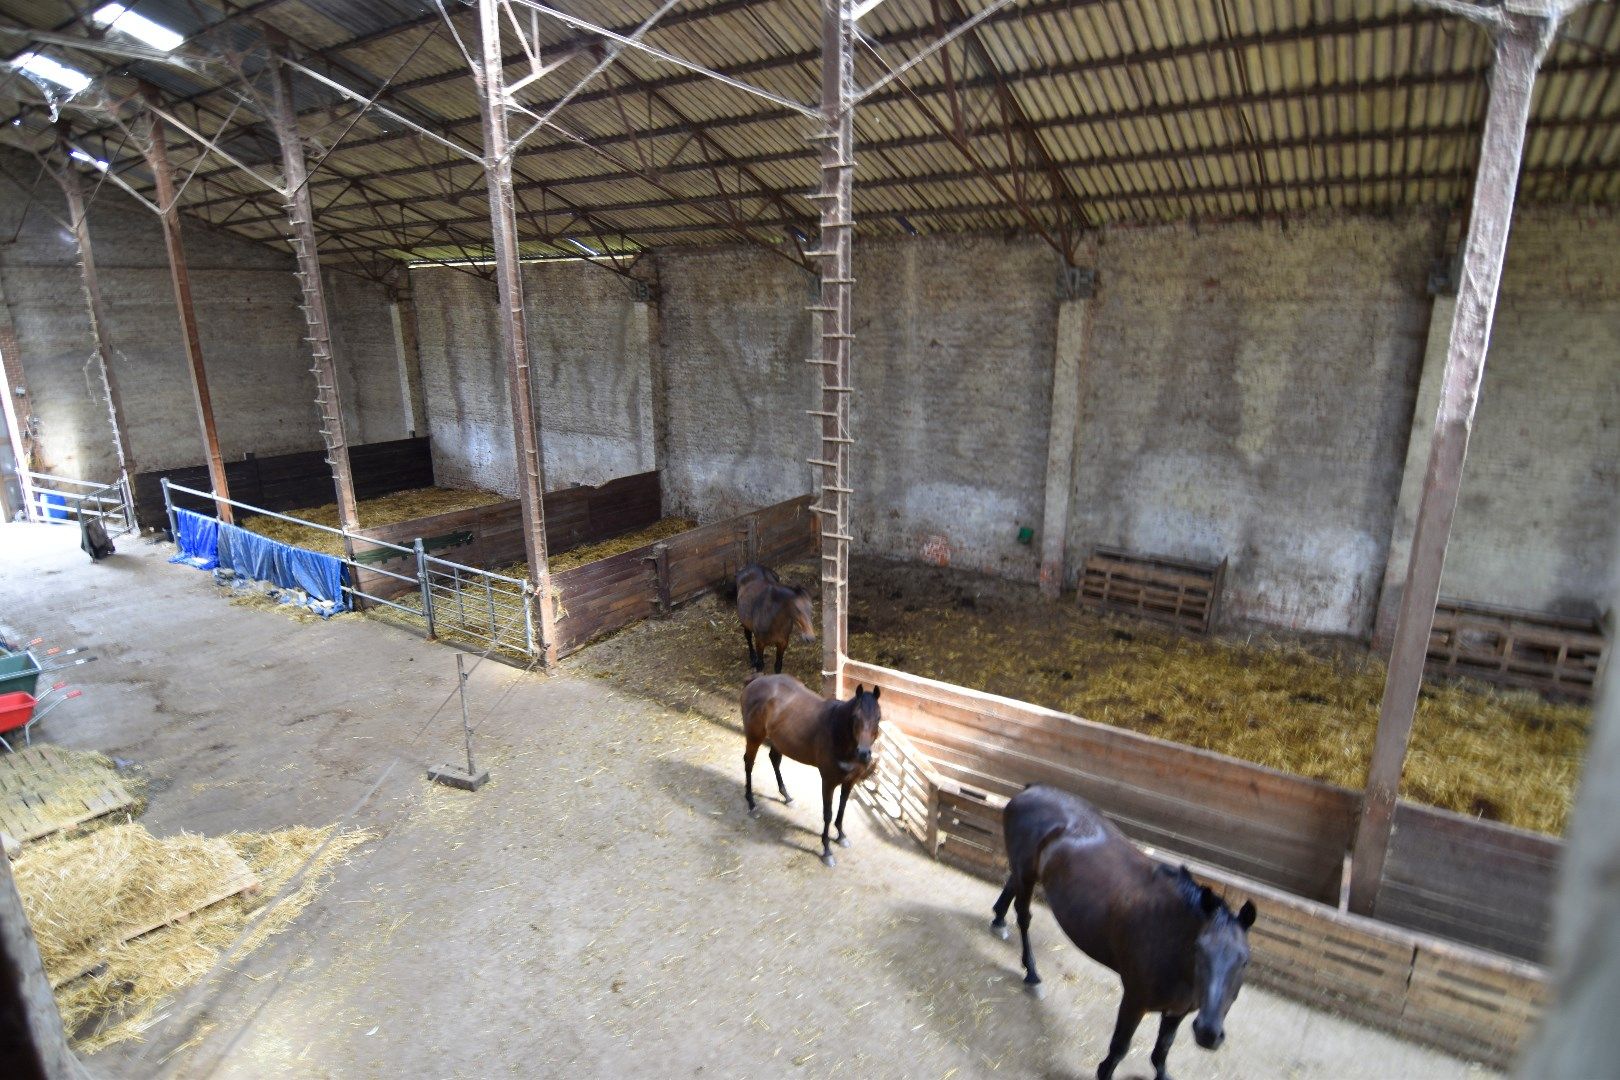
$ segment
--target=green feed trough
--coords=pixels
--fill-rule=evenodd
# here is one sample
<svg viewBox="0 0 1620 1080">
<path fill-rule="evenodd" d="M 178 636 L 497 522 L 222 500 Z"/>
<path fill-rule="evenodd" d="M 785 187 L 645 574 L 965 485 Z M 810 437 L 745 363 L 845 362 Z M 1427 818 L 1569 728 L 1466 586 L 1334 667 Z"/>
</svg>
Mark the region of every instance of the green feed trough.
<svg viewBox="0 0 1620 1080">
<path fill-rule="evenodd" d="M 41 671 L 37 660 L 28 650 L 20 652 L 0 655 L 0 693 L 23 692 L 34 695 Z"/>
</svg>

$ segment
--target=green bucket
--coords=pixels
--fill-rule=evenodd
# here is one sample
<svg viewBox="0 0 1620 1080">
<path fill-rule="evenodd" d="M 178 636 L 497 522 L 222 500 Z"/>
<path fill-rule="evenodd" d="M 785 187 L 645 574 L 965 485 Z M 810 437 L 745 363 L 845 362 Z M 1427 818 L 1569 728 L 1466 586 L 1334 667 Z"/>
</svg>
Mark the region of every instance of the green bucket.
<svg viewBox="0 0 1620 1080">
<path fill-rule="evenodd" d="M 41 671 L 37 660 L 28 650 L 0 656 L 0 693 L 24 692 L 34 696 Z"/>
</svg>

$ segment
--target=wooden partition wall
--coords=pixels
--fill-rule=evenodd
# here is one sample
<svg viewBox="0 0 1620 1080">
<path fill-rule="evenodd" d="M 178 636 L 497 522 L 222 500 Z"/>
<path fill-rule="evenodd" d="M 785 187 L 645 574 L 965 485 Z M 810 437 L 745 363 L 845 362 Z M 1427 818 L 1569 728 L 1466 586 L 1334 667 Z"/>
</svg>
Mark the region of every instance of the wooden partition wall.
<svg viewBox="0 0 1620 1080">
<path fill-rule="evenodd" d="M 1470 886 L 1492 936 L 1527 945 L 1523 927 L 1504 932 L 1499 917 L 1533 877 L 1551 872 L 1540 860 L 1558 842 L 1403 803 L 1401 818 L 1411 859 L 1429 856 L 1437 890 L 1386 882 L 1393 918 L 1366 919 L 1341 910 L 1337 896 L 1312 898 L 1276 879 L 1308 884 L 1321 878 L 1328 861 L 1342 862 L 1348 823 L 1319 789 L 1338 790 L 1231 759 L 1085 722 L 1075 717 L 850 660 L 843 679 L 883 687 L 884 732 L 879 768 L 863 794 L 881 817 L 936 856 L 999 885 L 1007 874 L 1001 819 L 1006 800 L 1030 782 L 1052 783 L 1087 796 L 1152 853 L 1170 863 L 1185 863 L 1236 903 L 1251 898 L 1262 913 L 1251 936 L 1254 979 L 1288 995 L 1466 1056 L 1505 1068 L 1530 1036 L 1546 999 L 1545 973 L 1537 965 L 1414 930 L 1417 911 L 1442 935 L 1481 912 L 1463 910 L 1463 893 Z M 1208 812 L 1175 819 L 1200 790 L 1213 792 Z M 1277 858 L 1305 856 L 1305 873 L 1281 873 Z M 1307 850 L 1313 834 L 1336 846 L 1313 855 Z M 1444 854 L 1431 849 L 1435 842 L 1453 845 Z M 1256 869 L 1264 876 L 1235 871 L 1234 865 Z M 1391 856 L 1391 875 L 1406 860 Z"/>
<path fill-rule="evenodd" d="M 508 500 L 474 508 L 403 521 L 360 531 L 367 538 L 408 547 L 418 538 L 425 540 L 427 554 L 482 569 L 497 570 L 526 560 L 520 501 Z M 543 497 L 548 550 L 555 553 L 602 540 L 654 524 L 662 517 L 659 473 L 652 471 L 611 480 L 599 486 L 578 486 L 548 493 Z M 384 575 L 361 571 L 358 586 L 366 593 L 387 598 L 413 589 L 413 584 Z M 373 564 L 396 573 L 415 575 L 413 558 L 402 554 L 390 555 L 388 549 L 372 547 L 369 556 Z M 366 555 L 368 545 L 356 544 L 356 556 Z"/>
<path fill-rule="evenodd" d="M 619 629 L 691 599 L 730 580 L 745 562 L 757 560 L 774 566 L 804 558 L 814 553 L 816 540 L 814 517 L 809 508 L 812 497 L 808 495 L 690 530 L 651 544 L 552 575 L 560 606 L 558 629 L 560 654 L 576 651 L 594 638 Z"/>
</svg>

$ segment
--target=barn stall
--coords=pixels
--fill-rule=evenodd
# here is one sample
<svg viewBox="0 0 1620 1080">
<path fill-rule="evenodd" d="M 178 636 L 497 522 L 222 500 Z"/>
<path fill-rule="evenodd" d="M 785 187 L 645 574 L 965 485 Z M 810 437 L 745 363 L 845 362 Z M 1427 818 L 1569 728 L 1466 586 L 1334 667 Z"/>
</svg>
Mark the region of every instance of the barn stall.
<svg viewBox="0 0 1620 1080">
<path fill-rule="evenodd" d="M 993 864 L 996 800 L 1035 774 L 1087 792 L 1143 840 L 1312 907 L 1305 941 L 1400 931 L 1421 930 L 1531 961 L 1543 959 L 1557 841 L 1397 799 L 1426 669 L 1579 696 L 1592 692 L 1603 662 L 1601 531 L 1570 507 L 1612 508 L 1602 468 L 1611 397 L 1572 361 L 1552 380 L 1524 358 L 1555 337 L 1565 359 L 1605 355 L 1606 282 L 1568 270 L 1611 238 L 1610 202 L 1615 172 L 1601 151 L 1613 16 L 1575 13 L 1577 40 L 1545 35 L 1565 12 L 1369 5 L 1340 21 L 1293 9 L 1233 17 L 1186 5 L 1171 22 L 1139 5 L 987 4 L 975 10 L 837 3 L 764 13 L 718 3 L 608 30 L 583 15 L 485 0 L 476 16 L 367 14 L 341 29 L 306 11 L 254 39 L 263 55 L 211 82 L 136 55 L 146 83 L 55 129 L 23 114 L 65 191 L 117 469 L 130 474 L 176 403 L 111 359 L 120 313 L 99 300 L 76 160 L 160 220 L 207 480 L 167 487 L 212 507 L 216 545 L 243 512 L 281 513 L 233 488 L 228 460 L 250 434 L 256 461 L 314 439 L 263 382 L 215 413 L 179 212 L 277 250 L 252 271 L 295 272 L 287 338 L 314 367 L 319 436 L 352 590 L 446 635 L 473 631 L 545 662 L 710 588 L 749 556 L 784 563 L 810 545 L 821 595 L 823 686 L 883 679 L 934 786 L 931 848 Z M 966 690 L 851 660 L 851 559 L 857 550 L 987 570 L 1204 632 L 1248 625 L 1369 638 L 1390 655 L 1366 784 L 1320 783 Z M 492 489 L 517 499 L 365 531 L 358 460 L 375 435 L 413 438 L 431 428 L 433 473 L 451 487 Z M 662 508 L 712 524 L 563 572 L 549 558 L 591 524 L 590 500 L 653 467 Z M 1491 357 L 1513 376 L 1486 388 L 1475 458 L 1463 476 L 1516 186 L 1538 206 Z M 1531 484 L 1511 484 L 1525 449 L 1500 433 L 1524 415 L 1561 415 L 1565 425 Z M 46 405 L 44 425 L 6 420 L 22 451 L 92 457 L 69 433 L 86 418 Z M 547 51 L 590 69 L 540 117 L 518 95 L 547 76 Z M 1465 911 L 1471 875 L 1540 899 L 1518 911 Z M 1493 530 L 1508 494 L 1539 500 L 1535 544 Z M 1524 1033 L 1461 1035 L 1414 1010 L 1465 1052 L 1503 1061 Z M 1173 136 L 1167 117 L 1245 109 L 1242 141 L 1201 121 Z M 120 80 L 100 39 L 38 40 Z M 1215 808 L 1166 803 L 1165 775 L 1207 781 Z M 289 367 L 255 355 L 214 388 L 218 398 Z M 235 122 L 232 73 L 258 106 L 235 142 L 200 133 Z M 1309 103 L 1349 102 L 1333 133 L 1311 127 Z M 637 107 L 589 81 L 618 62 Z M 1362 59 L 1401 57 L 1411 69 L 1369 80 Z M 64 399 L 61 372 L 36 363 L 43 399 Z M 238 313 L 263 292 L 220 274 Z M 1234 67 L 1213 85 L 1193 68 L 1214 52 Z M 1120 75 L 1152 69 L 1155 91 L 1127 91 Z M 754 109 L 703 122 L 727 95 Z M 489 220 L 460 204 L 483 180 Z M 176 185 L 170 144 L 198 181 Z M 146 142 L 132 152 L 118 140 L 137 121 Z M 802 100 L 821 60 L 820 105 Z M 869 269 L 856 263 L 856 235 L 871 240 Z M 402 25 L 428 32 L 397 53 Z M 1165 355 L 1162 370 L 1119 362 Z"/>
</svg>

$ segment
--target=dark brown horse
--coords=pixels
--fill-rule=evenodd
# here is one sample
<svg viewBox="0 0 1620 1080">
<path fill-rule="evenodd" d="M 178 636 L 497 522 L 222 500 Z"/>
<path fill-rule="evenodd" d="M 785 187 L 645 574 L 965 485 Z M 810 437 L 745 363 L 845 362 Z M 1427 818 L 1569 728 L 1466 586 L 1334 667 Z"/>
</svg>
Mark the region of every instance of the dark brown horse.
<svg viewBox="0 0 1620 1080">
<path fill-rule="evenodd" d="M 749 662 L 755 671 L 764 670 L 764 652 L 767 647 L 775 647 L 775 673 L 782 673 L 784 653 L 794 636 L 804 642 L 814 642 L 815 634 L 810 594 L 804 587 L 784 584 L 773 570 L 758 563 L 750 563 L 737 574 L 737 607 L 748 651 Z"/>
<path fill-rule="evenodd" d="M 1040 983 L 1029 938 L 1030 906 L 1035 884 L 1040 883 L 1060 927 L 1085 954 L 1121 975 L 1123 996 L 1108 1053 L 1097 1069 L 1098 1080 L 1110 1080 L 1145 1012 L 1163 1013 L 1152 1057 L 1157 1080 L 1167 1080 L 1166 1059 L 1180 1022 L 1194 1011 L 1193 1034 L 1200 1048 L 1215 1050 L 1224 1042 L 1224 1019 L 1242 985 L 1249 958 L 1247 934 L 1255 919 L 1255 906 L 1247 901 L 1235 915 L 1212 890 L 1197 883 L 1184 866 L 1175 871 L 1147 857 L 1087 801 L 1061 790 L 1037 784 L 1011 798 L 1004 813 L 1004 832 L 1011 874 L 995 906 L 991 929 L 1005 941 L 1007 907 L 1014 904 L 1022 939 L 1025 982 L 1035 993 Z"/>
<path fill-rule="evenodd" d="M 792 805 L 779 769 L 783 755 L 821 770 L 823 801 L 822 861 L 829 867 L 834 866 L 828 830 L 833 821 L 832 796 L 835 789 L 842 789 L 836 820 L 838 845 L 850 846 L 842 823 L 851 788 L 873 770 L 873 745 L 880 732 L 879 687 L 868 690 L 858 685 L 851 700 L 823 699 L 790 675 L 777 675 L 751 677 L 742 694 L 743 727 L 747 741 L 745 751 L 745 795 L 751 815 L 758 811 L 752 788 L 752 770 L 760 744 L 770 746 L 770 758 L 785 805 Z"/>
</svg>

